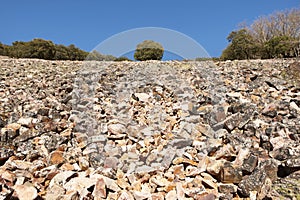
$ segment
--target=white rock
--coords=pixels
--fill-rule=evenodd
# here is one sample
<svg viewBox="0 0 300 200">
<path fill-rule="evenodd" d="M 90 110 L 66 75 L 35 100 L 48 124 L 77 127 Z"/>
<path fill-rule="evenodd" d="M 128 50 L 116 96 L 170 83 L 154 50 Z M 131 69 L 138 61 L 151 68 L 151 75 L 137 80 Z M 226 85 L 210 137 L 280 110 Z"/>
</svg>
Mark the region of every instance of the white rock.
<svg viewBox="0 0 300 200">
<path fill-rule="evenodd" d="M 116 124 L 112 124 L 108 125 L 108 131 L 112 134 L 118 135 L 119 134 L 126 133 L 126 127 L 122 124 L 118 123 Z"/>
<path fill-rule="evenodd" d="M 104 181 L 107 188 L 115 192 L 119 192 L 121 190 L 117 183 L 117 181 L 113 179 L 107 177 L 99 174 L 94 174 L 89 177 L 96 180 L 98 180 L 102 178 L 103 178 Z"/>
<path fill-rule="evenodd" d="M 80 157 L 79 160 L 79 166 L 81 170 L 85 170 L 88 169 L 89 165 L 89 161 L 85 158 L 84 157 Z"/>
<path fill-rule="evenodd" d="M 271 143 L 274 149 L 273 150 L 273 151 L 282 147 L 285 146 L 286 143 L 288 143 L 288 141 L 282 137 L 275 137 L 270 139 L 270 143 Z"/>
<path fill-rule="evenodd" d="M 240 149 L 237 156 L 236 157 L 235 161 L 234 162 L 235 165 L 240 166 L 243 164 L 244 159 L 248 156 L 250 151 L 249 150 L 248 148 L 244 149 Z"/>
<path fill-rule="evenodd" d="M 96 179 L 93 179 L 85 177 L 74 177 L 76 178 L 72 178 L 70 181 L 63 185 L 63 188 L 65 188 L 67 192 L 68 191 L 79 191 L 77 192 L 82 193 L 82 190 L 86 189 L 96 184 Z"/>
<path fill-rule="evenodd" d="M 63 187 L 62 189 L 62 187 L 58 185 L 55 185 L 50 188 L 48 188 L 47 193 L 45 197 L 45 199 L 51 199 L 49 200 L 59 199 L 63 194 L 64 196 L 65 191 Z"/>
<path fill-rule="evenodd" d="M 23 117 L 19 119 L 17 123 L 18 123 L 25 126 L 30 126 L 32 123 L 32 118 L 28 117 L 29 118 L 23 118 Z"/>
<path fill-rule="evenodd" d="M 63 185 L 67 182 L 65 181 L 76 173 L 72 171 L 63 171 L 65 172 L 61 172 L 55 175 L 51 180 L 49 184 L 49 186 L 50 188 L 54 186 L 55 185 Z"/>
<path fill-rule="evenodd" d="M 177 195 L 175 190 L 172 190 L 168 192 L 165 197 L 166 200 L 173 200 L 177 199 Z"/>
<path fill-rule="evenodd" d="M 119 196 L 118 200 L 134 200 L 134 198 L 132 194 L 130 192 L 126 191 L 122 191 L 120 196 Z"/>
<path fill-rule="evenodd" d="M 183 187 L 181 182 L 177 182 L 176 184 L 176 188 L 177 198 L 179 200 L 184 200 L 185 198 L 184 188 Z"/>
<path fill-rule="evenodd" d="M 150 96 L 149 94 L 143 93 L 136 93 L 134 94 L 137 98 L 138 96 L 139 101 L 146 102 L 149 100 Z"/>
<path fill-rule="evenodd" d="M 298 112 L 300 112 L 300 109 L 297 104 L 293 101 L 290 103 L 290 108 L 294 109 Z"/>
<path fill-rule="evenodd" d="M 17 198 L 19 198 L 21 200 L 31 200 L 36 198 L 38 194 L 37 195 L 37 191 L 35 187 L 31 184 L 27 182 L 23 185 L 18 185 L 14 186 L 15 193 Z"/>
</svg>

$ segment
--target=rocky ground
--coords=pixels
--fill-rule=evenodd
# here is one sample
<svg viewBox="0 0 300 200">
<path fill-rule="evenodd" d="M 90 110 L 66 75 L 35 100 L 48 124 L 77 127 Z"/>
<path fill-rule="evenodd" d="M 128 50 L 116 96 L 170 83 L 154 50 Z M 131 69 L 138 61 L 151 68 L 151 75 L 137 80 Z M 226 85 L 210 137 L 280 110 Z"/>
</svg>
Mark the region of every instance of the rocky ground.
<svg viewBox="0 0 300 200">
<path fill-rule="evenodd" d="M 294 60 L 269 60 L 210 62 L 160 62 L 156 61 L 140 62 L 103 62 L 51 61 L 28 59 L 16 59 L 0 58 L 0 199 L 116 199 L 120 200 L 143 199 L 167 199 L 171 200 L 194 199 L 300 199 L 300 135 L 300 92 L 299 79 L 300 63 Z"/>
</svg>

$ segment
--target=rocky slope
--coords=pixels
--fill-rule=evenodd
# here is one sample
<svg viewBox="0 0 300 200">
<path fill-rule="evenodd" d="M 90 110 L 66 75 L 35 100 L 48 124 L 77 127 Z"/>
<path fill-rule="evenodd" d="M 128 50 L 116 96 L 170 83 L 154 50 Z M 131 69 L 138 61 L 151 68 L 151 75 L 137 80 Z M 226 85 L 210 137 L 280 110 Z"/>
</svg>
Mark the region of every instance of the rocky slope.
<svg viewBox="0 0 300 200">
<path fill-rule="evenodd" d="M 93 62 L 49 61 L 29 59 L 13 59 L 1 58 L 0 67 L 0 199 L 171 199 L 300 199 L 300 148 L 299 144 L 300 116 L 300 97 L 299 76 L 300 64 L 294 60 L 267 60 L 214 62 Z"/>
</svg>

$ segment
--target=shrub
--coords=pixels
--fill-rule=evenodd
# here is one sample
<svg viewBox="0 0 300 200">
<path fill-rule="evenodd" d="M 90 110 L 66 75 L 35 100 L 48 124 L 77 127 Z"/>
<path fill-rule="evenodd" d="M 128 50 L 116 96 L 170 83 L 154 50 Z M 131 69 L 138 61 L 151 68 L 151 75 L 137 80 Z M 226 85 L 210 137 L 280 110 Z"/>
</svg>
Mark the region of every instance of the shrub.
<svg viewBox="0 0 300 200">
<path fill-rule="evenodd" d="M 4 46 L 0 41 L 0 55 L 4 55 Z"/>
<path fill-rule="evenodd" d="M 124 56 L 122 56 L 117 58 L 113 61 L 133 61 L 128 58 Z"/>
<path fill-rule="evenodd" d="M 111 55 L 106 55 L 102 54 L 96 50 L 93 50 L 91 53 L 90 52 L 86 58 L 86 60 L 90 60 L 103 61 L 113 61 L 117 58 Z"/>
<path fill-rule="evenodd" d="M 155 42 L 151 40 L 146 40 L 141 43 L 137 45 L 136 50 L 134 54 L 134 58 L 137 60 L 141 61 L 150 60 L 161 60 L 163 56 L 164 51 L 163 46 L 159 43 Z"/>
</svg>

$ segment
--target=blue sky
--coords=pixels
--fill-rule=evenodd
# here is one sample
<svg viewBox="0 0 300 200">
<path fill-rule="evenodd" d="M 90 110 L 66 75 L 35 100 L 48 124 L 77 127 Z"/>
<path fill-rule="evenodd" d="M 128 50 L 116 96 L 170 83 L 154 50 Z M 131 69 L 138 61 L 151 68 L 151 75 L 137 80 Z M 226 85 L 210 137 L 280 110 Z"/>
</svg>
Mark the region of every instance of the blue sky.
<svg viewBox="0 0 300 200">
<path fill-rule="evenodd" d="M 204 47 L 210 56 L 216 57 L 221 55 L 222 50 L 228 45 L 226 38 L 231 31 L 238 28 L 238 24 L 245 22 L 249 24 L 258 17 L 262 15 L 267 15 L 273 12 L 293 8 L 300 8 L 300 0 L 251 0 L 244 1 L 238 0 L 214 0 L 206 1 L 192 0 L 188 1 L 166 0 L 153 0 L 149 1 L 137 0 L 119 0 L 103 1 L 89 0 L 91 1 L 61 0 L 44 1 L 38 0 L 11 0 L 1 2 L 1 10 L 0 14 L 1 20 L 0 42 L 6 44 L 10 44 L 14 41 L 28 41 L 34 38 L 40 38 L 51 40 L 55 43 L 67 45 L 74 44 L 83 50 L 90 51 L 107 38 L 124 31 L 131 29 L 145 27 L 160 27 L 174 30 L 182 33 L 192 38 Z"/>
</svg>

